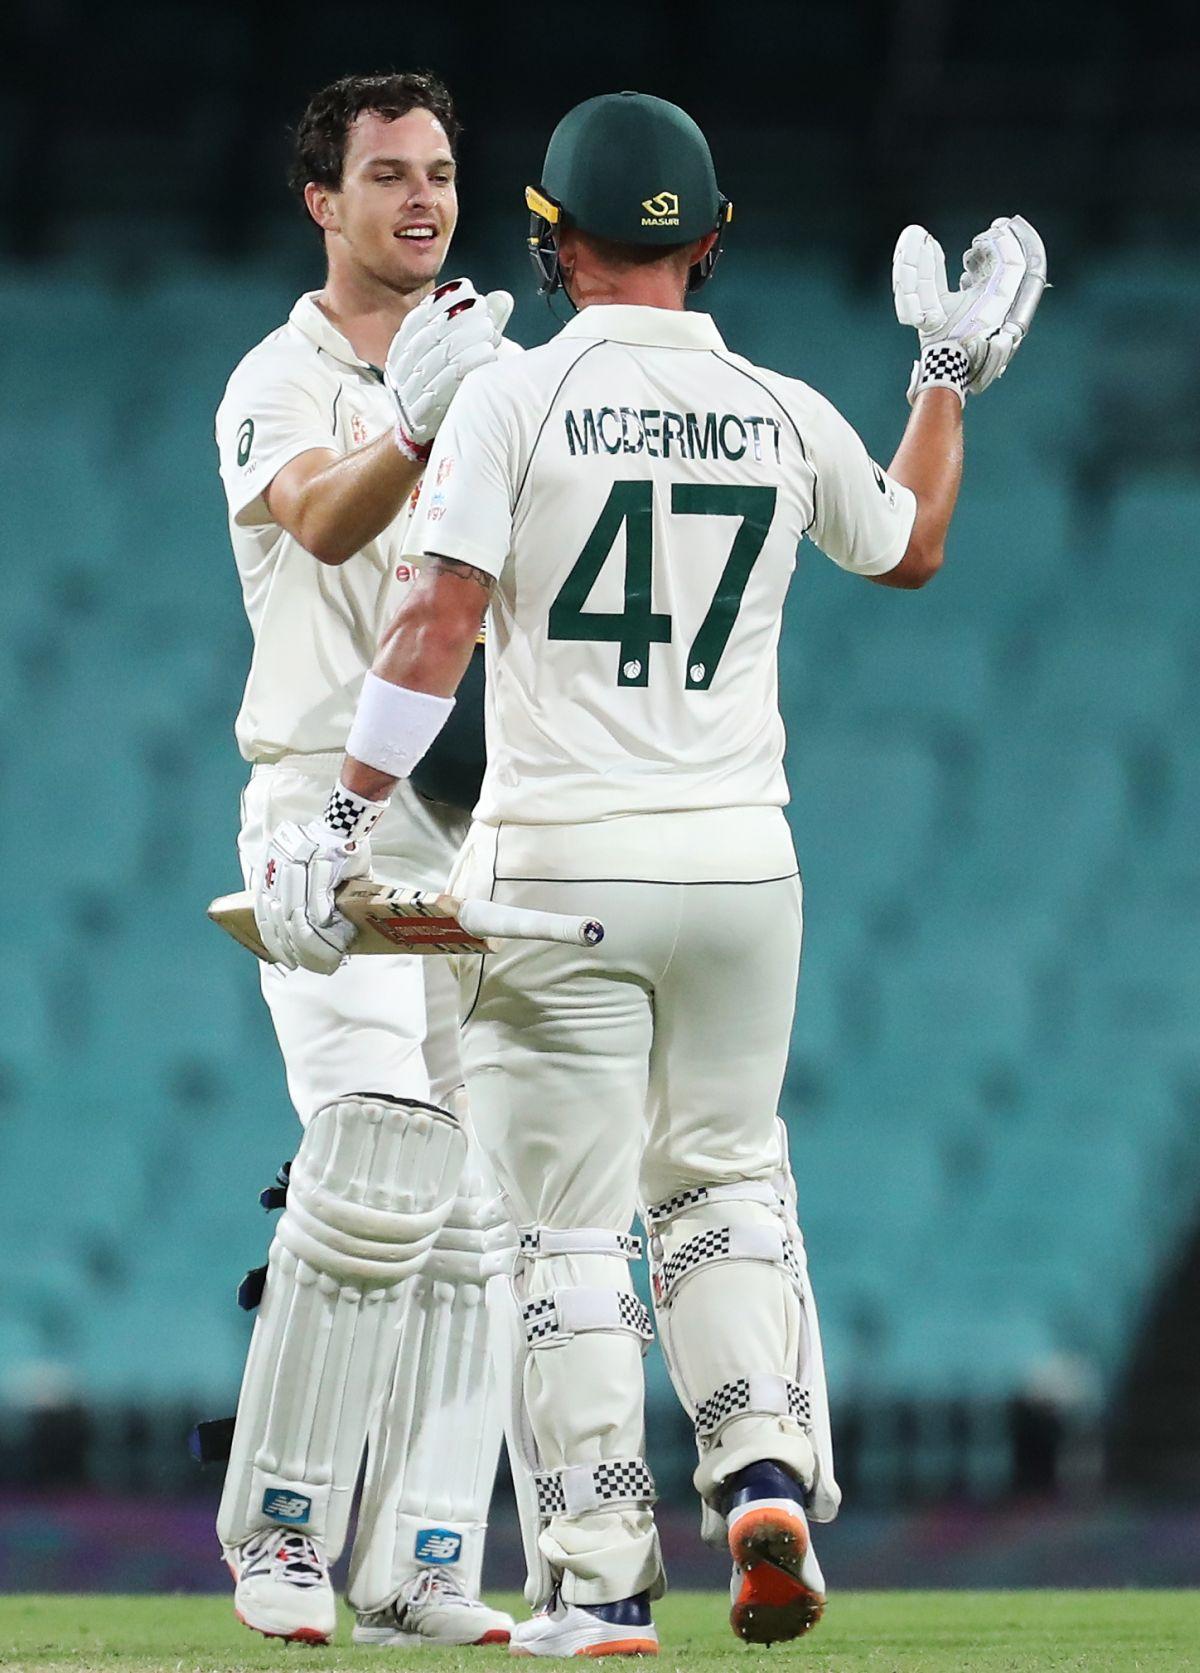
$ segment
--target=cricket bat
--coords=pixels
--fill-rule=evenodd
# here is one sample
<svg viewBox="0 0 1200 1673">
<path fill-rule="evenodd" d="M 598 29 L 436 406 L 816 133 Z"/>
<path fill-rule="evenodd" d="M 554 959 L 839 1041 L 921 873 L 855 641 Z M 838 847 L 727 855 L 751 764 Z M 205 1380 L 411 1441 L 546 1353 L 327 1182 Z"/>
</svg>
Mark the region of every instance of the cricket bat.
<svg viewBox="0 0 1200 1673">
<path fill-rule="evenodd" d="M 463 900 L 449 894 L 411 888 L 389 887 L 373 879 L 347 881 L 336 893 L 338 909 L 358 928 L 350 955 L 411 953 L 429 955 L 494 952 L 496 940 L 508 938 L 550 941 L 595 947 L 604 938 L 604 926 L 596 919 L 507 906 L 482 900 Z M 252 891 L 245 890 L 214 899 L 206 911 L 209 918 L 262 961 L 272 962 L 261 940 L 254 917 Z"/>
</svg>

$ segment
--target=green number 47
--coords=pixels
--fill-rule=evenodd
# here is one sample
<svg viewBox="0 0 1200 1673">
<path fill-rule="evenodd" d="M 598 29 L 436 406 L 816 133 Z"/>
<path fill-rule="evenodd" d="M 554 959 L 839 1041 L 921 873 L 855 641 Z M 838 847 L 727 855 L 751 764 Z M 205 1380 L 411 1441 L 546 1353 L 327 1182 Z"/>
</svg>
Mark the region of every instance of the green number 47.
<svg viewBox="0 0 1200 1673">
<path fill-rule="evenodd" d="M 672 641 L 672 617 L 652 609 L 653 535 L 653 485 L 649 480 L 616 481 L 596 523 L 549 611 L 549 638 L 619 644 L 617 683 L 623 686 L 647 686 L 651 645 Z M 735 485 L 676 483 L 671 486 L 671 515 L 737 517 L 739 523 L 712 601 L 686 657 L 685 690 L 708 690 L 729 640 L 752 569 L 763 548 L 775 510 L 777 488 Z M 610 555 L 622 525 L 625 532 L 625 581 L 622 611 L 586 611 L 583 607 Z"/>
</svg>

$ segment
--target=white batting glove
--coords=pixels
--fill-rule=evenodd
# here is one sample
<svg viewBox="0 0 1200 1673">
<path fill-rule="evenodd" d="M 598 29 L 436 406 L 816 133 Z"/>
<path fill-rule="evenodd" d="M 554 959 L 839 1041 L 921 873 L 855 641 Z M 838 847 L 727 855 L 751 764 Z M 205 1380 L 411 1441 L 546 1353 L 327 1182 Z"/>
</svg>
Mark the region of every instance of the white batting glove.
<svg viewBox="0 0 1200 1673">
<path fill-rule="evenodd" d="M 384 377 L 397 408 L 396 444 L 404 456 L 417 462 L 428 458 L 433 440 L 460 383 L 469 372 L 496 359 L 505 325 L 513 309 L 513 296 L 500 290 L 481 297 L 468 279 L 460 278 L 440 285 L 408 314 L 389 347 Z"/>
<path fill-rule="evenodd" d="M 288 820 L 273 832 L 255 889 L 254 913 L 261 940 L 274 962 L 290 969 L 302 967 L 328 976 L 340 966 L 357 931 L 337 909 L 334 895 L 341 882 L 370 874 L 369 833 L 387 804 L 358 797 L 339 784 L 333 791 L 323 817 L 302 826 Z"/>
<path fill-rule="evenodd" d="M 965 401 L 966 393 L 980 393 L 1002 374 L 1028 330 L 1047 281 L 1046 255 L 1040 235 L 1022 216 L 997 218 L 986 231 L 978 235 L 964 254 L 964 268 L 957 291 L 949 291 L 942 247 L 925 228 L 914 225 L 903 230 L 893 257 L 893 289 L 898 320 L 917 329 L 921 345 L 907 394 L 911 403 L 925 388 L 950 387 Z"/>
</svg>

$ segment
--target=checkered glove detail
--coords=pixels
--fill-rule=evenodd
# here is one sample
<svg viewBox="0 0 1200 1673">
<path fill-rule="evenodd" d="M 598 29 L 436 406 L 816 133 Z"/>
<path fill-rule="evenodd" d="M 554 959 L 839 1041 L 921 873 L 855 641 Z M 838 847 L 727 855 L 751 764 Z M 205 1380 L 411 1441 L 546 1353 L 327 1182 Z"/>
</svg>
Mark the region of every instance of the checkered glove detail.
<svg viewBox="0 0 1200 1673">
<path fill-rule="evenodd" d="M 544 1295 L 526 1303 L 522 1310 L 527 1343 L 531 1348 L 540 1342 L 560 1337 L 568 1340 L 577 1331 L 562 1328 L 554 1295 Z M 617 1293 L 617 1308 L 619 1325 L 603 1327 L 598 1325 L 591 1328 L 625 1329 L 648 1342 L 653 1338 L 652 1321 L 648 1310 L 636 1295 L 622 1291 Z"/>
<path fill-rule="evenodd" d="M 652 1474 L 642 1458 L 604 1460 L 590 1469 L 535 1472 L 533 1477 L 539 1518 L 546 1520 L 559 1515 L 580 1515 L 592 1510 L 620 1504 L 651 1506 L 658 1496 Z M 568 1489 L 567 1476 L 573 1477 Z"/>
<path fill-rule="evenodd" d="M 334 840 L 343 846 L 362 841 L 368 836 L 389 804 L 389 798 L 379 802 L 365 799 L 338 782 L 331 792 L 323 814 L 324 826 Z"/>
<path fill-rule="evenodd" d="M 958 342 L 940 341 L 923 346 L 919 359 L 914 364 L 908 391 L 908 400 L 911 405 L 920 394 L 931 388 L 948 388 L 955 391 L 964 406 L 971 373 L 971 361 L 965 349 Z"/>
<path fill-rule="evenodd" d="M 764 1410 L 752 1401 L 750 1380 L 741 1378 L 722 1385 L 697 1407 L 694 1423 L 698 1440 L 709 1441 L 729 1421 L 735 1417 Z M 811 1399 L 809 1390 L 789 1380 L 786 1386 L 787 1415 L 807 1429 L 812 1426 Z M 767 1415 L 783 1415 L 772 1410 Z"/>
</svg>

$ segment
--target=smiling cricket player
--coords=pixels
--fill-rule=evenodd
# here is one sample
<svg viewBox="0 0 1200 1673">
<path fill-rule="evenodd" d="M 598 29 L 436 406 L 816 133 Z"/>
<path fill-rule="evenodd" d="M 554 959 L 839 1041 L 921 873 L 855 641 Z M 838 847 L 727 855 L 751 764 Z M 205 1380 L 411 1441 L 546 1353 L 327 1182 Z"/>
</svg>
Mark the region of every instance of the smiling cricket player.
<svg viewBox="0 0 1200 1673">
<path fill-rule="evenodd" d="M 357 1642 L 459 1644 L 506 1641 L 511 1619 L 478 1601 L 485 1530 L 501 1425 L 488 1370 L 481 1265 L 483 1244 L 501 1212 L 465 1151 L 455 989 L 443 961 L 408 957 L 380 959 L 369 972 L 348 964 L 331 980 L 264 967 L 261 978 L 304 1134 L 291 1173 L 242 1386 L 218 1529 L 245 1624 L 281 1638 L 325 1642 L 337 1619 L 328 1567 L 342 1548 L 365 1445 L 368 1455 L 349 1579 Z M 323 241 L 329 271 L 322 290 L 300 297 L 287 322 L 248 353 L 232 375 L 215 421 L 231 536 L 255 647 L 236 732 L 252 771 L 243 799 L 240 856 L 248 885 L 263 877 L 267 837 L 280 820 L 319 817 L 363 680 L 385 626 L 415 582 L 406 530 L 432 439 L 463 376 L 496 359 L 512 298 L 478 295 L 465 279 L 434 290 L 457 221 L 456 118 L 448 91 L 428 74 L 344 78 L 314 96 L 297 132 L 292 181 Z M 468 719 L 423 780 L 405 786 L 374 835 L 377 875 L 441 889 L 462 840 L 482 765 L 482 729 Z"/>
</svg>

